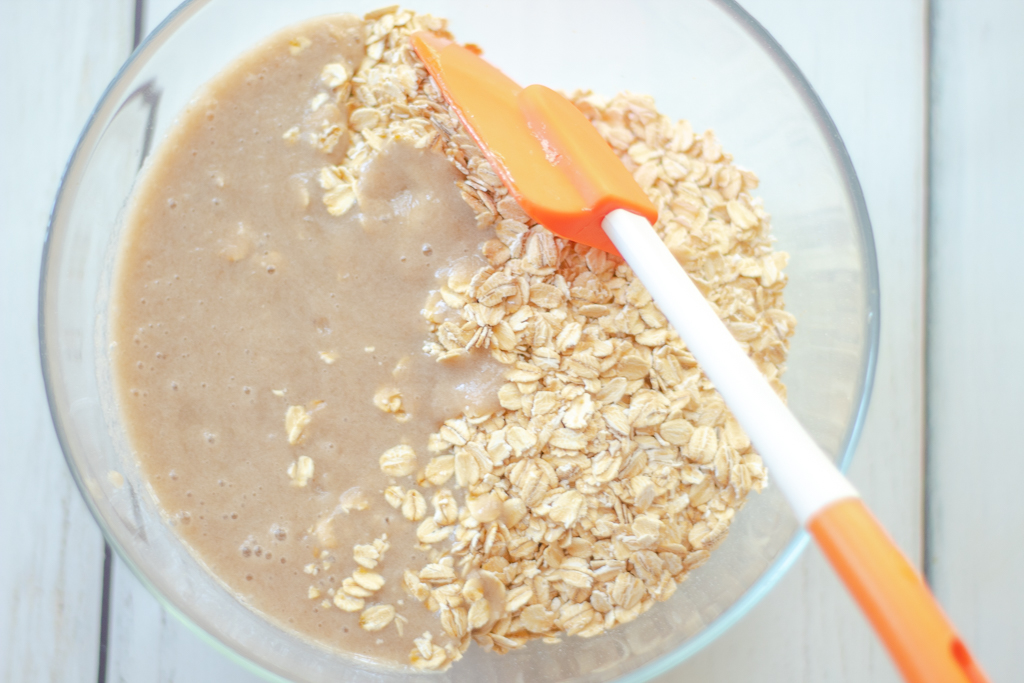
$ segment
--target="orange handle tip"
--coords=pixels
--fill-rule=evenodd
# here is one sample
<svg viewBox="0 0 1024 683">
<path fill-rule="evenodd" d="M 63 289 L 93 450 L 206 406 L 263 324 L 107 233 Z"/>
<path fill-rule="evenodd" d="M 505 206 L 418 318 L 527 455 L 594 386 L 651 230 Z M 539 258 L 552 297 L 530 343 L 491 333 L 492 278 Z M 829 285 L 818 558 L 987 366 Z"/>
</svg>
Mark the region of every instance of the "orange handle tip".
<svg viewBox="0 0 1024 683">
<path fill-rule="evenodd" d="M 859 498 L 847 498 L 828 506 L 809 522 L 808 529 L 879 635 L 905 679 L 911 683 L 988 683 L 989 679 L 974 660 L 921 577 Z"/>
</svg>

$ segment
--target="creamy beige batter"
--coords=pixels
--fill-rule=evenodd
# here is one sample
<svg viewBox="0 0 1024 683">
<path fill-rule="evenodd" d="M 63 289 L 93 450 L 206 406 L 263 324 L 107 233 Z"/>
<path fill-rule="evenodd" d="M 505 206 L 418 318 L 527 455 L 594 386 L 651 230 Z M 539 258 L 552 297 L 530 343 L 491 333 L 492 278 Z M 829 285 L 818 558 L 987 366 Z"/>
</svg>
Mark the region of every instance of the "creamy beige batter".
<svg viewBox="0 0 1024 683">
<path fill-rule="evenodd" d="M 454 170 L 442 155 L 394 144 L 376 157 L 362 175 L 359 204 L 341 217 L 330 216 L 317 197 L 316 174 L 329 158 L 343 153 L 344 143 L 331 153 L 284 134 L 299 122 L 311 128 L 323 117 L 345 117 L 332 103 L 313 111 L 310 104 L 325 88 L 319 76 L 324 63 L 344 63 L 353 71 L 363 54 L 358 19 L 315 19 L 274 36 L 219 75 L 191 103 L 156 154 L 129 207 L 112 308 L 113 361 L 124 425 L 157 502 L 198 559 L 246 603 L 278 624 L 329 646 L 404 665 L 416 636 L 436 628 L 437 618 L 402 590 L 401 571 L 428 561 L 415 547 L 415 529 L 379 495 L 388 484 L 414 485 L 412 477 L 388 478 L 377 465 L 380 454 L 398 443 L 411 444 L 426 464 L 426 437 L 448 417 L 494 411 L 502 367 L 487 358 L 470 357 L 454 364 L 437 363 L 421 351 L 429 329 L 420 311 L 441 270 L 462 259 L 477 259 L 483 235 L 454 184 Z M 356 568 L 351 549 L 386 534 L 392 544 L 377 569 L 387 582 L 366 604 L 391 604 L 408 621 L 400 638 L 393 623 L 387 633 L 360 630 L 357 613 L 346 613 L 330 605 L 331 591 Z M 375 391 L 398 387 L 410 419 L 402 422 L 373 404 Z M 296 443 L 290 445 L 283 416 L 292 404 L 310 408 L 312 419 Z M 314 475 L 305 486 L 295 486 L 287 470 L 302 455 L 314 461 Z M 328 549 L 311 529 L 331 516 L 338 547 Z"/>
</svg>

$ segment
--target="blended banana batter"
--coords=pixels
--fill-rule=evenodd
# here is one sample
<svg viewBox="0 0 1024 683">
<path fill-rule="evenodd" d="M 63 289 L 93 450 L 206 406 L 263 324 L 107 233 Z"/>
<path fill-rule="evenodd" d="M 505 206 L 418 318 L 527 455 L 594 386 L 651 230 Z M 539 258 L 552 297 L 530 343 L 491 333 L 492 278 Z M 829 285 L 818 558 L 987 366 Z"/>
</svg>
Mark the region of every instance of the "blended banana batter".
<svg viewBox="0 0 1024 683">
<path fill-rule="evenodd" d="M 455 171 L 441 154 L 393 143 L 372 160 L 362 175 L 358 203 L 341 217 L 330 216 L 318 197 L 317 174 L 325 162 L 339 160 L 347 141 L 335 138 L 333 150 L 295 138 L 294 126 L 344 125 L 347 113 L 323 96 L 322 65 L 337 62 L 354 71 L 363 54 L 360 19 L 334 16 L 289 28 L 242 57 L 208 84 L 183 112 L 138 185 L 129 208 L 112 305 L 113 361 L 124 425 L 157 502 L 196 557 L 246 604 L 280 625 L 326 645 L 405 666 L 415 637 L 436 628 L 437 618 L 402 589 L 402 570 L 426 563 L 411 526 L 380 495 L 389 484 L 413 485 L 412 476 L 387 477 L 379 466 L 380 455 L 400 442 L 411 447 L 426 464 L 426 438 L 447 418 L 496 411 L 502 368 L 486 354 L 440 364 L 421 350 L 429 329 L 420 310 L 447 268 L 478 268 L 482 233 L 455 185 Z M 390 605 L 396 610 L 387 635 L 360 627 L 360 613 L 337 609 L 331 599 L 344 580 L 359 571 L 351 548 L 375 543 L 379 560 L 368 563 L 385 584 L 365 598 L 365 606 Z M 374 403 L 391 390 L 401 392 L 401 411 L 388 413 Z"/>
</svg>

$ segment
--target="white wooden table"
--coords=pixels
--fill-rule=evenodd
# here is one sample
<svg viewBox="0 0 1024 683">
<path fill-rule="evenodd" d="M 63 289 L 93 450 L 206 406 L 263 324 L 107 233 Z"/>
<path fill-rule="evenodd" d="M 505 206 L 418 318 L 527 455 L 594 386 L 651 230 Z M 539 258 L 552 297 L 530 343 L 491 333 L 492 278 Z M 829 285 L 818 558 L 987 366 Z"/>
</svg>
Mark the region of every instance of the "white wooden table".
<svg viewBox="0 0 1024 683">
<path fill-rule="evenodd" d="M 837 123 L 858 171 L 873 222 L 881 275 L 882 334 L 874 397 L 850 476 L 900 545 L 924 568 L 941 601 L 994 681 L 1022 681 L 1024 542 L 1024 461 L 1015 433 L 1024 403 L 1024 355 L 1018 351 L 1024 311 L 1015 281 L 1024 247 L 1017 209 L 1024 154 L 1024 128 L 1018 123 L 1024 103 L 1024 2 L 923 0 L 818 2 L 814 0 L 748 0 L 746 6 L 782 44 L 809 78 Z M 0 682 L 107 681 L 185 683 L 256 680 L 170 618 L 114 557 L 105 563 L 103 539 L 68 475 L 53 432 L 40 376 L 36 338 L 36 295 L 42 240 L 59 177 L 88 113 L 140 35 L 152 30 L 173 6 L 172 0 L 2 0 L 0 8 L 0 227 L 5 246 L 0 252 L 0 525 Z M 767 597 L 729 633 L 658 681 L 897 681 L 893 665 L 817 551 L 811 548 Z"/>
</svg>

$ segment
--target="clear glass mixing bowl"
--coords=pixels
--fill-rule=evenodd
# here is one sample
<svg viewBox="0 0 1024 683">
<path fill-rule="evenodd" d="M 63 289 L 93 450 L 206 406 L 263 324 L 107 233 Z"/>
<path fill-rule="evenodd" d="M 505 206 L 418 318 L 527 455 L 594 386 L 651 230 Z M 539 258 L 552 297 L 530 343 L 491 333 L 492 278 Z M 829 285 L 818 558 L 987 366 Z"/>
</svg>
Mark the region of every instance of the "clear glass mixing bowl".
<svg viewBox="0 0 1024 683">
<path fill-rule="evenodd" d="M 753 496 L 710 561 L 694 573 L 673 598 L 632 623 L 593 639 L 568 638 L 556 646 L 537 643 L 501 658 L 474 648 L 446 674 L 414 674 L 381 669 L 314 645 L 267 622 L 241 604 L 196 561 L 161 518 L 131 456 L 113 399 L 108 358 L 107 301 L 124 206 L 143 162 L 196 89 L 242 51 L 283 26 L 321 13 L 370 11 L 382 0 L 292 0 L 286 3 L 244 0 L 197 0 L 180 7 L 135 52 L 101 99 L 71 158 L 53 213 L 42 268 L 40 322 L 42 363 L 55 426 L 72 473 L 111 545 L 164 606 L 207 640 L 267 677 L 311 681 L 474 681 L 643 681 L 694 654 L 747 612 L 790 566 L 807 541 L 780 494 L 772 488 Z M 802 75 L 776 42 L 743 10 L 731 2 L 704 0 L 645 2 L 518 0 L 514 2 L 419 0 L 414 9 L 448 17 L 457 38 L 484 46 L 489 59 L 522 84 L 537 82 L 564 89 L 587 87 L 607 95 L 626 89 L 654 95 L 661 110 L 674 118 L 688 118 L 698 130 L 713 126 L 725 148 L 763 180 L 758 193 L 771 213 L 779 248 L 791 254 L 786 302 L 799 321 L 786 376 L 791 407 L 818 442 L 845 468 L 865 414 L 878 340 L 878 285 L 874 249 L 866 208 L 852 165 L 833 123 Z M 117 488 L 107 475 L 122 472 L 126 482 Z"/>
</svg>

